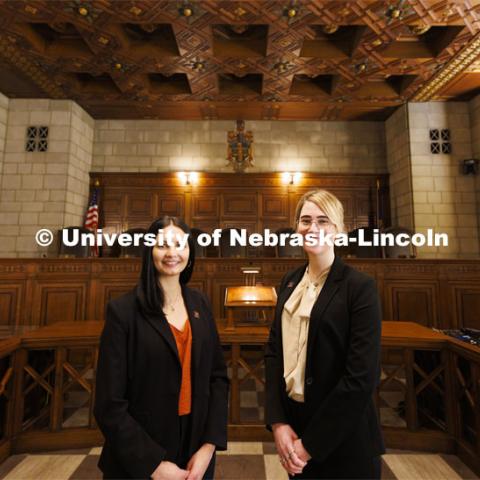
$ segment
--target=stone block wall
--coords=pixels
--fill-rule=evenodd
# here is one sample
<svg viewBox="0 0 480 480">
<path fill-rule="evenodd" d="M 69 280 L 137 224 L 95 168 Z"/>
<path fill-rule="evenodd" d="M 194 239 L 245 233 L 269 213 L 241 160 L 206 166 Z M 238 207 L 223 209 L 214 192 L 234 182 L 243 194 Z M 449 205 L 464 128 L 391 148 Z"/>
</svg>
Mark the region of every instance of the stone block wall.
<svg viewBox="0 0 480 480">
<path fill-rule="evenodd" d="M 402 106 L 386 121 L 385 125 L 387 164 L 388 171 L 390 175 L 389 179 L 391 212 L 393 225 L 405 227 L 414 230 L 413 204 L 414 200 L 412 188 L 410 148 L 410 134 L 408 124 L 408 112 L 406 106 Z"/>
<path fill-rule="evenodd" d="M 58 228 L 69 225 L 82 225 L 88 193 L 88 172 L 91 168 L 91 157 L 94 121 L 80 107 L 70 100 L 37 100 L 11 99 L 9 104 L 7 138 L 6 138 L 0 202 L 0 256 L 5 257 L 32 257 L 56 253 L 55 243 L 47 250 L 36 245 L 34 237 L 37 230 L 41 228 L 48 228 L 55 232 Z M 29 152 L 25 150 L 27 126 L 49 126 L 48 152 Z"/>
<path fill-rule="evenodd" d="M 480 94 L 469 103 L 470 111 L 471 136 L 472 144 L 472 151 L 473 157 L 480 161 Z M 478 236 L 480 241 L 480 171 L 474 178 L 475 199 L 477 208 L 477 214 Z"/>
<path fill-rule="evenodd" d="M 49 228 L 55 231 L 62 226 L 82 225 L 88 203 L 89 171 L 131 172 L 196 170 L 201 171 L 233 171 L 226 164 L 227 132 L 236 128 L 233 121 L 94 120 L 73 101 L 9 99 L 0 94 L 0 257 L 56 255 L 56 245 L 47 250 L 35 245 L 34 236 L 38 228 Z M 480 176 L 466 176 L 461 173 L 460 164 L 463 159 L 473 156 L 480 158 L 480 96 L 470 102 L 411 103 L 401 107 L 385 122 L 358 122 L 246 121 L 246 129 L 254 132 L 255 171 L 309 171 L 331 173 L 389 173 L 393 224 L 405 226 L 420 232 L 430 228 L 450 234 L 449 248 L 420 248 L 419 257 L 456 258 L 479 257 Z M 49 147 L 47 152 L 25 152 L 27 126 L 49 126 Z M 449 128 L 451 132 L 452 153 L 436 155 L 430 152 L 429 131 L 433 128 Z"/>
<path fill-rule="evenodd" d="M 466 258 L 479 256 L 478 220 L 475 190 L 476 177 L 463 175 L 460 168 L 461 160 L 472 156 L 472 143 L 469 106 L 467 102 L 428 102 L 424 103 L 408 103 L 408 110 L 412 177 L 413 200 L 416 232 L 423 232 L 432 227 L 435 231 L 449 233 L 449 247 L 422 247 L 419 251 L 421 257 L 442 258 Z M 452 150 L 451 154 L 432 154 L 430 148 L 430 129 L 450 129 Z"/>
<path fill-rule="evenodd" d="M 131 172 L 193 170 L 202 171 L 233 171 L 227 164 L 227 132 L 235 129 L 235 121 L 173 121 L 151 120 L 135 121 L 113 120 L 97 120 L 95 124 L 95 135 L 92 170 L 97 171 L 112 171 Z M 245 121 L 246 130 L 254 132 L 254 147 L 255 171 L 293 171 L 386 173 L 384 128 L 382 122 L 312 122 L 290 121 Z"/>
<path fill-rule="evenodd" d="M 7 127 L 8 109 L 9 100 L 7 97 L 0 93 L 0 179 L 3 171 L 3 164 L 5 145 Z"/>
</svg>

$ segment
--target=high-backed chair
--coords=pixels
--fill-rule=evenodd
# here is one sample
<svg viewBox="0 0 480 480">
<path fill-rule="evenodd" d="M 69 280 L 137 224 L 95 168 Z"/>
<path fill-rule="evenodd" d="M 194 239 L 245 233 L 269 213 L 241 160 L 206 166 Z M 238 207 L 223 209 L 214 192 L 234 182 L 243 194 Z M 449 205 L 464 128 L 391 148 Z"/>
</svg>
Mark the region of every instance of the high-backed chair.
<svg viewBox="0 0 480 480">
<path fill-rule="evenodd" d="M 417 253 L 416 251 L 416 247 L 410 243 L 406 246 L 392 245 L 387 245 L 383 247 L 384 257 L 387 258 L 416 258 Z M 409 229 L 404 227 L 397 226 L 393 227 L 389 227 L 384 230 L 383 233 L 390 233 L 394 235 L 402 234 L 406 234 L 411 239 L 413 232 Z"/>
<path fill-rule="evenodd" d="M 247 254 L 247 247 L 238 244 L 238 241 L 234 246 L 230 245 L 231 232 L 235 230 L 240 232 L 240 229 L 226 228 L 222 229 L 220 243 L 220 257 L 241 258 L 246 258 Z"/>
<path fill-rule="evenodd" d="M 356 238 L 358 243 L 349 243 L 351 254 L 358 258 L 382 258 L 382 250 L 381 246 L 364 246 L 358 245 L 359 234 L 360 230 L 363 230 L 363 239 L 366 241 L 372 242 L 374 237 L 374 229 L 371 227 L 361 227 L 349 232 L 349 238 Z"/>
<path fill-rule="evenodd" d="M 284 246 L 278 245 L 276 246 L 277 252 L 277 256 L 281 258 L 283 257 L 298 258 L 304 258 L 304 252 L 303 247 L 299 246 L 291 246 L 287 240 L 286 244 Z M 279 229 L 275 232 L 279 237 L 280 241 L 280 234 L 285 233 L 291 234 L 295 233 L 295 229 L 288 227 Z"/>
<path fill-rule="evenodd" d="M 72 257 L 79 258 L 86 258 L 91 256 L 91 252 L 92 248 L 89 244 L 85 245 L 81 245 L 80 241 L 82 234 L 93 233 L 88 229 L 81 226 L 71 226 L 58 230 L 59 257 L 68 258 Z M 69 246 L 64 244 L 62 240 L 63 236 L 63 232 L 66 232 L 68 240 L 73 240 L 75 233 L 73 232 L 77 231 L 79 240 L 75 246 Z"/>
<path fill-rule="evenodd" d="M 146 235 L 144 234 L 148 231 L 144 228 L 131 228 L 124 232 L 131 235 L 132 241 L 132 245 L 128 246 L 120 246 L 120 257 L 128 258 L 141 257 L 143 252 L 143 238 L 139 241 L 137 246 L 133 244 L 135 234 L 141 234 Z"/>
<path fill-rule="evenodd" d="M 191 228 L 191 233 L 195 246 L 195 254 L 196 258 L 202 258 L 207 256 L 206 247 L 202 246 L 197 243 L 197 239 L 200 234 L 205 233 L 201 229 L 195 228 Z"/>
</svg>

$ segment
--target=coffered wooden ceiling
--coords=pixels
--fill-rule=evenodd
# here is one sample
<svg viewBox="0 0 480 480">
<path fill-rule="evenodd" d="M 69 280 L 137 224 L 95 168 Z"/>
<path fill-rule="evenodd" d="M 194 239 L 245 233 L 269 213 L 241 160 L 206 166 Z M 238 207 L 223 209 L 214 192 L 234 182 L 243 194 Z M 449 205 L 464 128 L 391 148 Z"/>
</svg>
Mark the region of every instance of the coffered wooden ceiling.
<svg viewBox="0 0 480 480">
<path fill-rule="evenodd" d="M 95 118 L 363 120 L 387 118 L 396 107 L 406 101 L 467 99 L 480 92 L 480 1 L 398 0 L 392 1 L 253 0 L 247 1 L 149 1 L 102 0 L 90 1 L 8 1 L 0 1 L 0 90 L 10 97 L 38 97 L 75 100 Z"/>
</svg>

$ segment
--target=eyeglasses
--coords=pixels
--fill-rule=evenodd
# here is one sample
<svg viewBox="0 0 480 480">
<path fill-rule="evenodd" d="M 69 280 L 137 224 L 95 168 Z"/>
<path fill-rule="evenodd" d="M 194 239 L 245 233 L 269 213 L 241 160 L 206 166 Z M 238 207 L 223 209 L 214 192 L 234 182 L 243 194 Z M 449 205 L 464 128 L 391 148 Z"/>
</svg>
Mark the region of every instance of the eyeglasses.
<svg viewBox="0 0 480 480">
<path fill-rule="evenodd" d="M 329 217 L 321 217 L 316 220 L 311 219 L 313 218 L 307 217 L 303 217 L 305 218 L 300 218 L 297 223 L 302 228 L 309 228 L 314 224 L 320 229 L 324 229 L 332 225 L 332 222 L 327 218 Z"/>
</svg>

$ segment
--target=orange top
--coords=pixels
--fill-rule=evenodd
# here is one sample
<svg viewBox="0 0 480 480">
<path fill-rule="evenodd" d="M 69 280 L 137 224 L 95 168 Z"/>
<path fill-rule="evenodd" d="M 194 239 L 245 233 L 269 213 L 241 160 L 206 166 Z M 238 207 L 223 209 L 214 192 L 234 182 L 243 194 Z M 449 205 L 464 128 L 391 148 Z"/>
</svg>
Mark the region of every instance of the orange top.
<svg viewBox="0 0 480 480">
<path fill-rule="evenodd" d="M 182 331 L 171 324 L 169 324 L 175 339 L 182 370 L 182 375 L 178 409 L 178 415 L 188 415 L 191 411 L 191 358 L 192 336 L 190 324 L 188 318 Z"/>
</svg>

